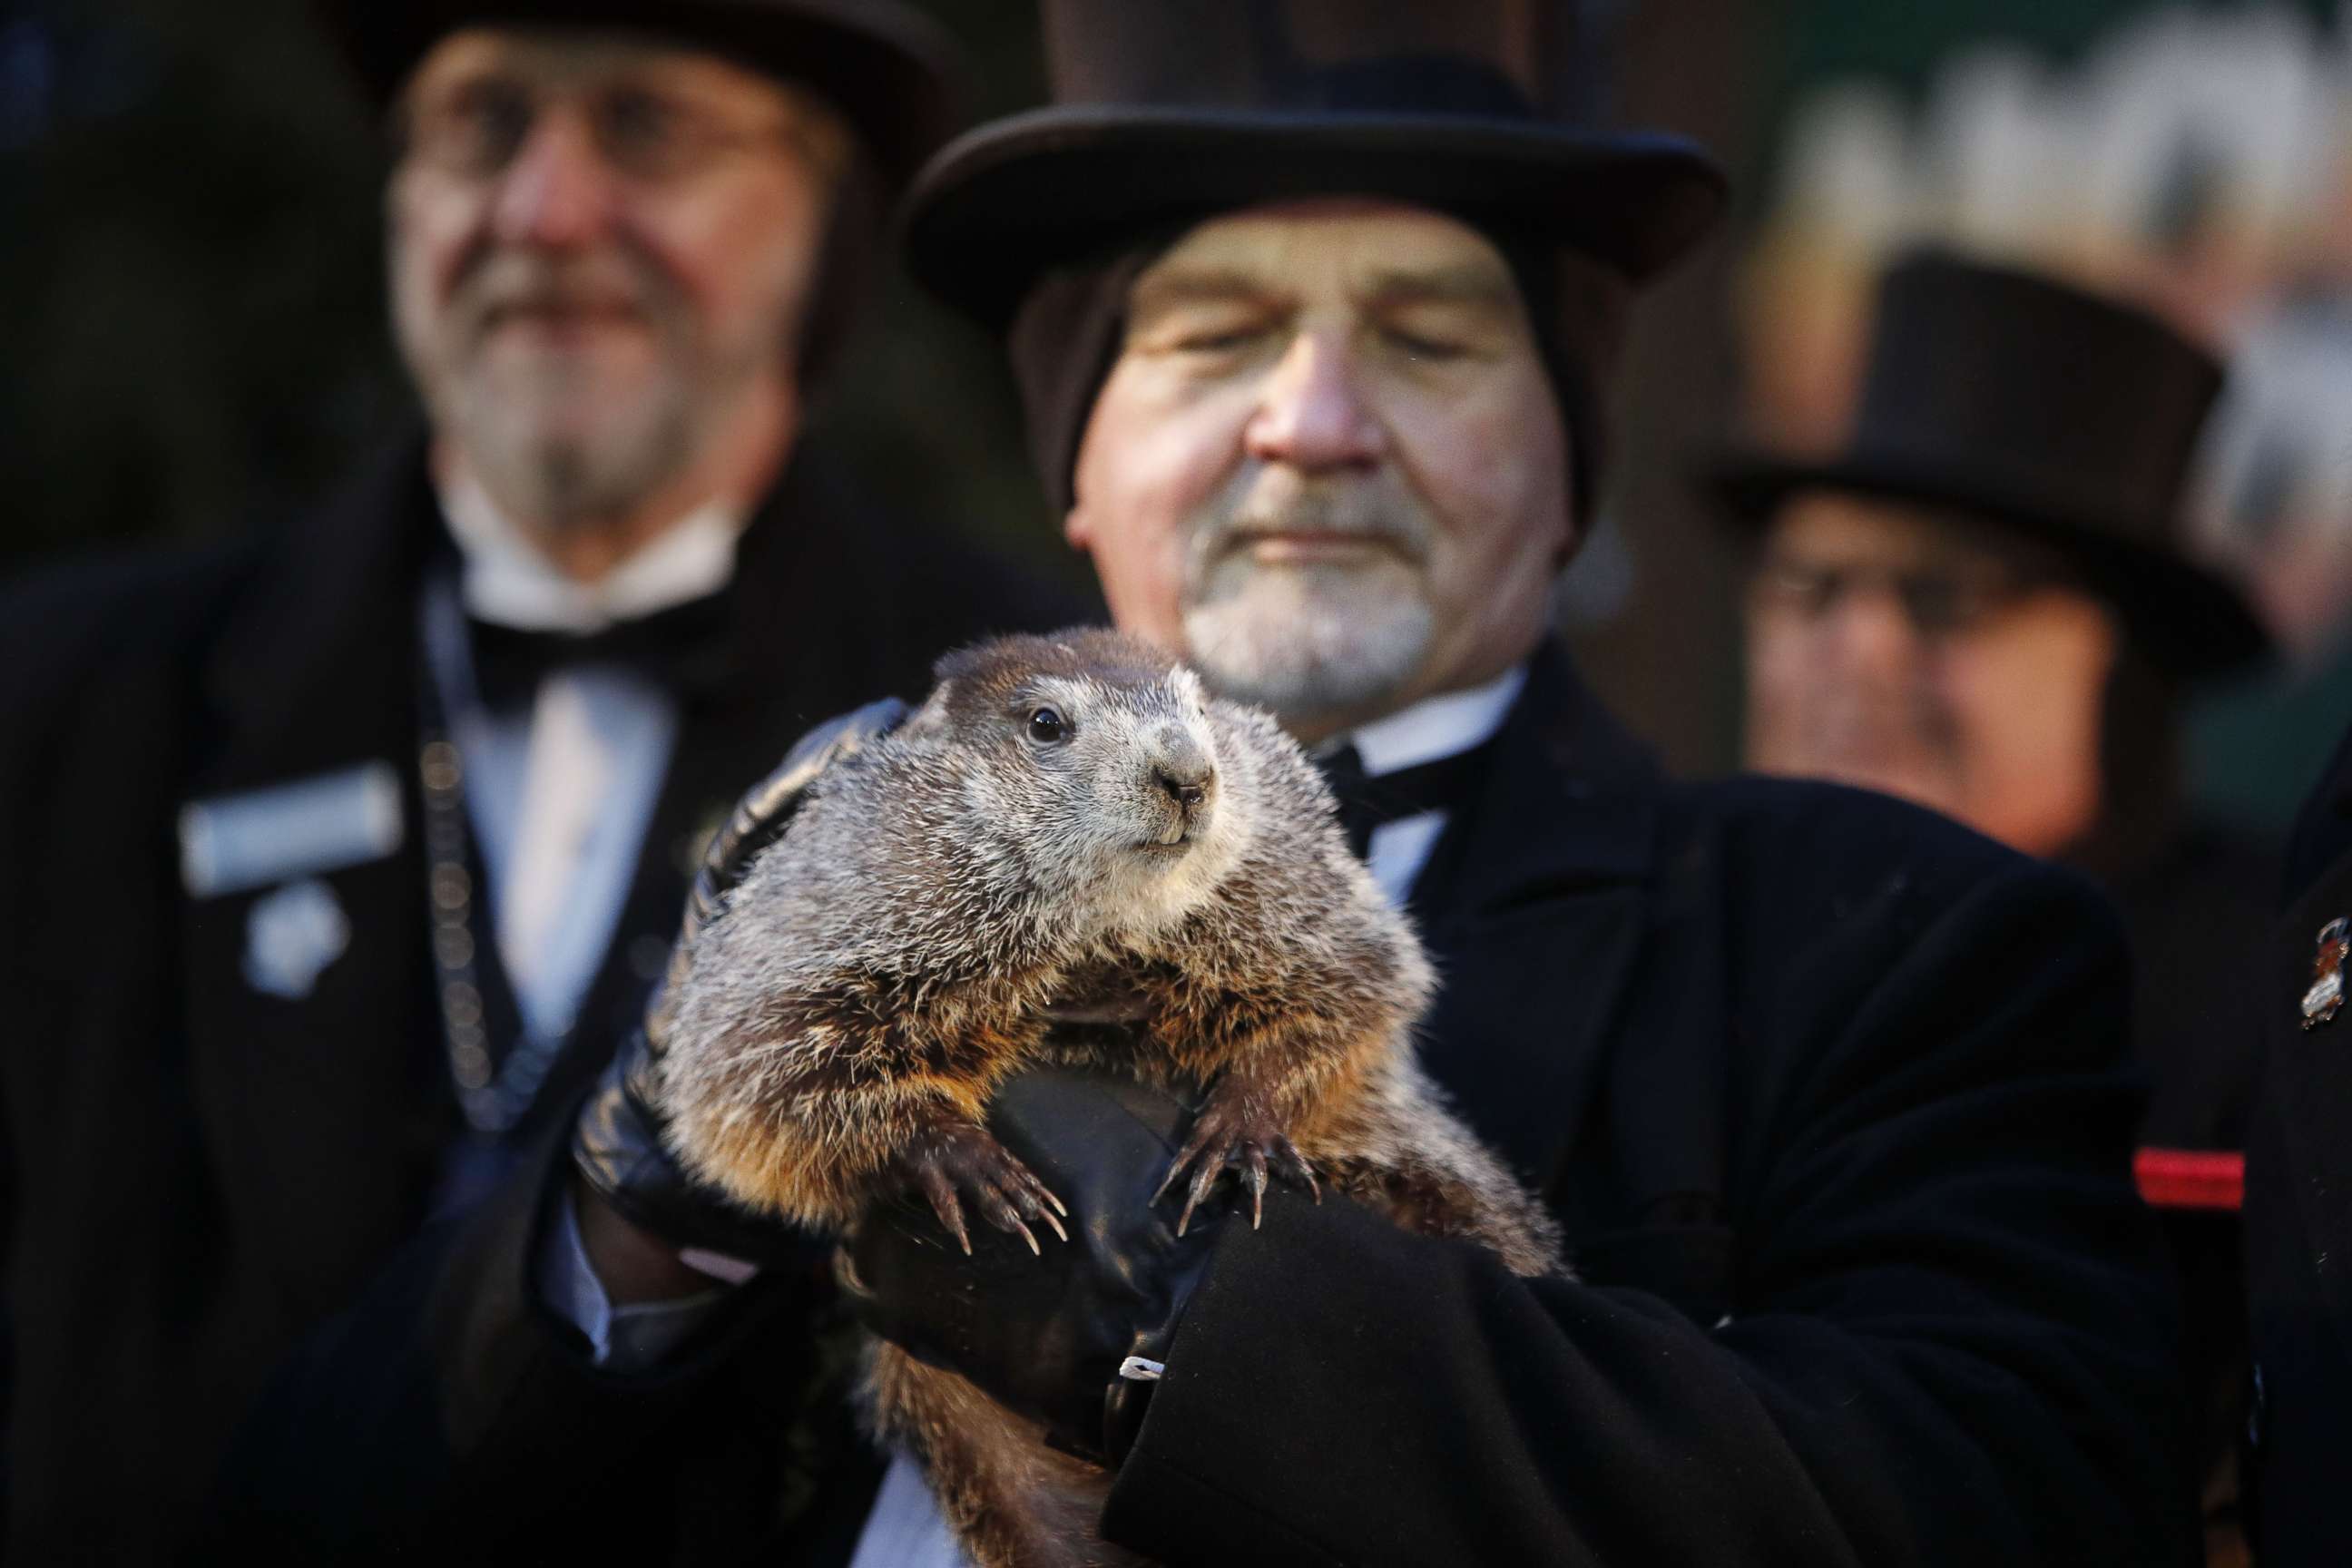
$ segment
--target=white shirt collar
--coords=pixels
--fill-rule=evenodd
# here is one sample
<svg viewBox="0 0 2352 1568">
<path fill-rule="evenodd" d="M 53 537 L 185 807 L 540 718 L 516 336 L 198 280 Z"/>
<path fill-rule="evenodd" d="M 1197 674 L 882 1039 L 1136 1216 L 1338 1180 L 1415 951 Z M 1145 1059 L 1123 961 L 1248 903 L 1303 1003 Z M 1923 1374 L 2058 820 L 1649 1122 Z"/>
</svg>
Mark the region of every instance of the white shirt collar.
<svg viewBox="0 0 2352 1568">
<path fill-rule="evenodd" d="M 464 561 L 459 591 L 467 611 L 483 622 L 525 629 L 589 634 L 715 593 L 731 579 L 744 518 L 714 500 L 659 533 L 595 583 L 581 583 L 564 575 L 503 515 L 478 485 L 467 479 L 440 493 L 441 508 Z"/>
<path fill-rule="evenodd" d="M 1398 712 L 1367 723 L 1333 744 L 1353 743 L 1368 774 L 1375 776 L 1456 754 L 1479 745 L 1496 732 L 1527 680 L 1527 668 L 1521 664 L 1483 686 L 1433 696 Z"/>
</svg>

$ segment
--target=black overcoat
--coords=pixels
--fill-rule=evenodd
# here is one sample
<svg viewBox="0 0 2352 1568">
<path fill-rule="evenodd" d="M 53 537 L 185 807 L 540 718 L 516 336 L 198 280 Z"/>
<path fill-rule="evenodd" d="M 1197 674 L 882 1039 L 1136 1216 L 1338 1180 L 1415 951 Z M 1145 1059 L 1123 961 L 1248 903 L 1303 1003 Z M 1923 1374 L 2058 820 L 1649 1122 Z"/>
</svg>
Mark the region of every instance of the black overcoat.
<svg viewBox="0 0 2352 1568">
<path fill-rule="evenodd" d="M 443 1154 L 459 1131 L 433 996 L 417 793 L 419 574 L 443 538 L 417 445 L 367 475 L 339 506 L 257 542 L 54 570 L 0 594 L 0 993 L 11 999 L 0 1054 L 5 1194 L 5 1560 L 26 1563 L 162 1561 L 190 1529 L 234 1426 L 298 1337 L 343 1307 L 420 1228 Z M 674 931 L 698 838 L 805 726 L 883 689 L 922 685 L 927 663 L 946 643 L 1085 614 L 968 548 L 858 508 L 811 458 L 796 460 L 743 538 L 719 675 L 684 699 L 678 742 L 611 952 L 542 1102 L 551 1123 L 635 1017 Z M 184 804 L 383 762 L 404 781 L 398 849 L 322 875 L 349 923 L 348 945 L 299 1000 L 263 994 L 243 973 L 249 910 L 269 889 L 194 899 L 184 886 L 177 820 Z"/>
<path fill-rule="evenodd" d="M 2249 1144 L 2245 1206 L 2249 1312 L 2255 1376 L 2252 1465 L 2248 1479 L 2250 1533 L 2264 1568 L 2335 1568 L 2352 1558 L 2352 1006 L 2305 1028 L 2305 999 L 2318 976 L 2322 927 L 2352 912 L 2352 732 L 2304 810 L 2290 845 L 2283 917 L 2274 933 L 2264 990 L 2265 1068 Z"/>
<path fill-rule="evenodd" d="M 2139 1095 L 2126 1062 L 2127 968 L 2113 913 L 2084 882 L 1885 798 L 1808 784 L 1671 784 L 1545 649 L 1473 800 L 1456 813 L 1413 898 L 1444 977 L 1424 1055 L 1472 1124 L 1551 1196 L 1586 1282 L 1527 1284 L 1467 1247 L 1400 1234 L 1343 1205 L 1270 1204 L 1265 1231 L 1228 1227 L 1106 1515 L 1108 1534 L 1173 1563 L 2168 1564 L 2193 1557 L 2196 1535 L 2180 1460 L 2176 1307 L 2127 1165 Z M 805 1330 L 796 1280 L 749 1286 L 709 1342 L 656 1377 L 603 1376 L 534 1302 L 527 1259 L 551 1182 L 520 1183 L 446 1249 L 386 1284 L 319 1354 L 247 1471 L 246 1539 L 285 1541 L 308 1496 L 333 1495 L 338 1513 L 310 1553 L 499 1539 L 522 1551 L 582 1531 L 648 1539 L 685 1519 L 711 1529 L 713 1425 L 764 1371 L 759 1346 Z M 424 1430 L 439 1434 L 419 1472 L 386 1480 L 363 1458 Z M 751 1552 L 763 1501 L 740 1496 L 730 1550 Z M 802 1535 L 803 1560 L 838 1562 L 839 1541 Z M 729 1560 L 717 1541 L 672 1560 Z M 738 1426 L 734 1452 L 775 1435 Z"/>
<path fill-rule="evenodd" d="M 2102 882 L 2117 902 L 2136 960 L 2133 1047 L 2150 1084 L 2151 1100 L 2138 1131 L 2141 1144 L 2158 1163 L 2178 1152 L 2243 1156 L 2260 1066 L 2262 987 L 2279 879 L 2279 847 L 2269 838 L 2211 821 L 2184 822 Z M 2181 1289 L 2184 1315 L 2183 1371 L 2195 1415 L 2194 1449 L 2212 1554 L 2242 1548 L 2243 1500 L 2238 1465 L 2243 1442 L 2248 1367 L 2242 1224 L 2234 1195 L 2188 1194 L 2158 1184 L 2151 1189 Z"/>
</svg>

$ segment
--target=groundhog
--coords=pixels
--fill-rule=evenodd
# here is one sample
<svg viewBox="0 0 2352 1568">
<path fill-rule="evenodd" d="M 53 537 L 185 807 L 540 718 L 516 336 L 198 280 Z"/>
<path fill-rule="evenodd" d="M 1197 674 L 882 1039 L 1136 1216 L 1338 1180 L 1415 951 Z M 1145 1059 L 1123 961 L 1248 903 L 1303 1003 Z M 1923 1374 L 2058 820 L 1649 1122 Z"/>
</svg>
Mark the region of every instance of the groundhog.
<svg viewBox="0 0 2352 1568">
<path fill-rule="evenodd" d="M 982 1126 L 992 1091 L 1030 1065 L 1104 1056 L 1101 1028 L 1055 1034 L 1056 1018 L 1118 1016 L 1124 1066 L 1150 1083 L 1200 1098 L 1201 1109 L 1161 1189 L 1183 1227 L 1227 1169 L 1237 1174 L 1255 1224 L 1269 1175 L 1329 1184 L 1414 1231 L 1470 1238 L 1526 1276 L 1564 1269 L 1550 1216 L 1449 1112 L 1413 1059 L 1411 1031 L 1433 994 L 1433 972 L 1409 926 L 1349 849 L 1320 773 L 1265 712 L 1207 697 L 1195 675 L 1139 642 L 1102 630 L 990 641 L 942 659 L 933 691 L 900 727 L 820 773 L 782 839 L 761 851 L 675 967 L 663 1005 L 669 1029 L 664 1087 L 675 1149 L 690 1170 L 746 1204 L 815 1228 L 845 1233 L 876 1200 L 915 1188 L 969 1251 L 965 1208 L 1037 1247 L 1036 1226 L 1061 1232 L 1065 1206 Z M 955 1377 L 877 1345 L 864 1388 L 877 1434 L 914 1448 L 966 1551 L 989 1568 L 1130 1562 L 1092 1536 L 1108 1479 Z"/>
</svg>

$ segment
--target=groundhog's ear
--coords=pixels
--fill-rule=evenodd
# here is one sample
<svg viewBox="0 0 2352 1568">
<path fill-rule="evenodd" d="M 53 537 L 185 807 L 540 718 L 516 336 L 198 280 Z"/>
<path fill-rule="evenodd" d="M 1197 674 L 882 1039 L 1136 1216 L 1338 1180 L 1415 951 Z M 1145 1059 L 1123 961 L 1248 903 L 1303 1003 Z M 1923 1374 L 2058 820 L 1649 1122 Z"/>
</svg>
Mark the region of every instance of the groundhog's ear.
<svg viewBox="0 0 2352 1568">
<path fill-rule="evenodd" d="M 911 713 L 897 731 L 898 736 L 903 739 L 919 738 L 943 731 L 947 723 L 949 707 L 955 687 L 954 681 L 946 681 L 935 687 L 922 705 Z"/>
</svg>

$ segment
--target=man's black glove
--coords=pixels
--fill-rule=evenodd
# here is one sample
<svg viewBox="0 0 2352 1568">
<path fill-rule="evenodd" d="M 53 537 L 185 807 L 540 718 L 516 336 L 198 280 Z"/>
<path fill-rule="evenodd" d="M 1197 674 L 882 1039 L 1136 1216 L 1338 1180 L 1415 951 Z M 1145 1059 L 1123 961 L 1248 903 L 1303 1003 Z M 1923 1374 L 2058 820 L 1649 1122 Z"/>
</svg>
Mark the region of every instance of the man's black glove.
<svg viewBox="0 0 2352 1568">
<path fill-rule="evenodd" d="M 868 1328 L 925 1362 L 960 1373 L 1012 1411 L 1042 1421 L 1057 1447 L 1115 1467 L 1132 1447 L 1153 1381 L 1168 1358 L 1178 1323 L 1234 1205 L 1229 1185 L 1195 1213 L 1184 1237 L 1174 1233 L 1180 1201 L 1151 1202 L 1180 1148 L 1193 1109 L 1118 1075 L 1055 1068 L 1036 1070 L 1011 1079 L 997 1091 L 987 1121 L 991 1131 L 1069 1206 L 1067 1244 L 1045 1239 L 1042 1258 L 1010 1235 L 981 1233 L 967 1257 L 918 1196 L 877 1206 L 845 1245 L 835 1269 L 854 1310 Z"/>
<path fill-rule="evenodd" d="M 894 698 L 868 705 L 817 726 L 797 742 L 778 769 L 746 795 L 709 848 L 695 883 L 664 984 L 649 1002 L 646 1023 L 624 1046 L 575 1119 L 572 1160 L 584 1181 L 625 1220 L 675 1245 L 690 1264 L 698 1252 L 725 1274 L 724 1259 L 762 1267 L 807 1261 L 814 1242 L 770 1217 L 757 1215 L 688 1175 L 667 1150 L 659 1092 L 660 1059 L 669 1030 L 664 997 L 691 966 L 695 936 L 717 915 L 757 854 L 782 837 L 811 783 L 829 765 L 898 726 L 908 710 Z"/>
</svg>

